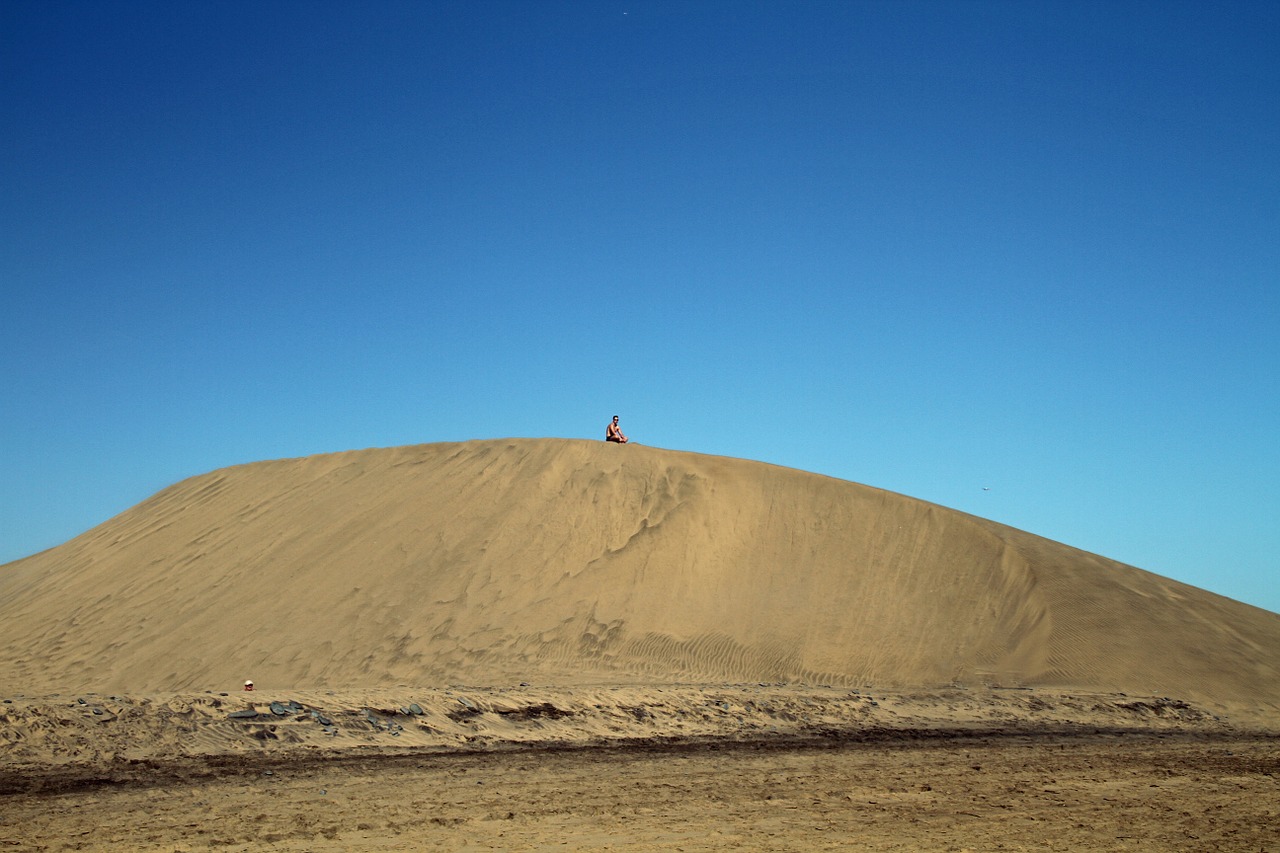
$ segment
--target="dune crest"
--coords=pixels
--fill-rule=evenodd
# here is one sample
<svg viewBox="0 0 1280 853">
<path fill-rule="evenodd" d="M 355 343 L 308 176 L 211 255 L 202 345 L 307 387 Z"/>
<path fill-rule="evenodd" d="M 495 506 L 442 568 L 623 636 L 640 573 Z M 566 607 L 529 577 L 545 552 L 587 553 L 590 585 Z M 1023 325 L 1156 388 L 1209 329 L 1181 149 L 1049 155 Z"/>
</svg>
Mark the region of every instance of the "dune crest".
<svg viewBox="0 0 1280 853">
<path fill-rule="evenodd" d="M 1280 616 L 1011 528 L 879 489 L 756 462 L 584 440 L 512 439 L 368 450 L 241 465 L 184 480 L 62 546 L 0 568 L 0 690 L 28 692 L 93 689 L 127 691 L 226 689 L 250 677 L 261 685 L 296 688 L 538 683 L 804 682 L 842 686 L 977 683 L 1127 691 L 1280 708 Z"/>
</svg>

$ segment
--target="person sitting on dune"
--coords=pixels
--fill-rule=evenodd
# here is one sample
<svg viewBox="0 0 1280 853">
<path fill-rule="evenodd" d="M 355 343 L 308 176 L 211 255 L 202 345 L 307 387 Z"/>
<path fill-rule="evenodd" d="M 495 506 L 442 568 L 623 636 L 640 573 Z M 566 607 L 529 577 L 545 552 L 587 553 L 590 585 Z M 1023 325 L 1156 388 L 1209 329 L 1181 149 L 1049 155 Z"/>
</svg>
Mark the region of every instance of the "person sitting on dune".
<svg viewBox="0 0 1280 853">
<path fill-rule="evenodd" d="M 606 433 L 606 441 L 624 444 L 628 442 L 628 438 L 621 432 L 619 425 L 619 416 L 614 415 L 611 423 L 607 426 Z"/>
</svg>

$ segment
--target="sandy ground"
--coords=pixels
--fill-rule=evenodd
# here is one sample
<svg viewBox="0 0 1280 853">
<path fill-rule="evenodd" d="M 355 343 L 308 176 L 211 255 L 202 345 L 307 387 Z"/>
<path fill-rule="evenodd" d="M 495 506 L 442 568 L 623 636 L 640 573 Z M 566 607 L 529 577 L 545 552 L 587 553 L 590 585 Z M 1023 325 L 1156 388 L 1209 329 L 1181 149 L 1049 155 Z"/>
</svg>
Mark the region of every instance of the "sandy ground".
<svg viewBox="0 0 1280 853">
<path fill-rule="evenodd" d="M 70 542 L 0 569 L 0 853 L 6 850 L 902 850 L 1217 850 L 1280 853 L 1280 616 L 1011 528 L 878 489 L 758 463 L 604 442 L 515 439 L 359 451 L 238 466 L 182 481 Z"/>
<path fill-rule="evenodd" d="M 176 765 L 151 780 L 144 768 L 131 780 L 55 793 L 13 794 L 0 798 L 0 846 L 21 850 L 222 850 L 231 851 L 462 850 L 1095 850 L 1280 851 L 1280 740 L 1196 735 L 1016 735 L 927 739 L 906 735 L 873 743 L 687 745 L 459 754 L 354 757 L 264 765 L 251 755 L 221 766 L 214 777 L 175 781 Z M 210 768 L 198 761 L 187 769 L 202 774 Z"/>
<path fill-rule="evenodd" d="M 721 850 L 1220 850 L 1280 853 L 1280 729 L 1274 718 L 1220 713 L 1167 697 L 978 688 L 896 692 L 760 684 L 574 688 L 438 689 L 277 694 L 271 692 L 10 698 L 0 704 L 0 849 L 31 850 Z"/>
</svg>

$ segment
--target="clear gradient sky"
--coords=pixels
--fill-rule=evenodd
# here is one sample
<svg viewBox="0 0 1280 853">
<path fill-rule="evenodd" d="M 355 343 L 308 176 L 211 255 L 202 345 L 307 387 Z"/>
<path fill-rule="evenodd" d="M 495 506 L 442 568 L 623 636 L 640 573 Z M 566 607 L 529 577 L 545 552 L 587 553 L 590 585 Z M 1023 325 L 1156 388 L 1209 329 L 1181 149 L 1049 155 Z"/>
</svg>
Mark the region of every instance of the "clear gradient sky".
<svg viewBox="0 0 1280 853">
<path fill-rule="evenodd" d="M 0 13 L 0 562 L 60 544 L 178 480 L 230 464 L 359 448 L 506 436 L 600 437 L 611 414 L 642 444 L 760 460 L 874 485 L 983 516 L 1280 612 L 1280 3 L 1140 2 L 647 2 L 77 2 L 6 0 Z"/>
</svg>

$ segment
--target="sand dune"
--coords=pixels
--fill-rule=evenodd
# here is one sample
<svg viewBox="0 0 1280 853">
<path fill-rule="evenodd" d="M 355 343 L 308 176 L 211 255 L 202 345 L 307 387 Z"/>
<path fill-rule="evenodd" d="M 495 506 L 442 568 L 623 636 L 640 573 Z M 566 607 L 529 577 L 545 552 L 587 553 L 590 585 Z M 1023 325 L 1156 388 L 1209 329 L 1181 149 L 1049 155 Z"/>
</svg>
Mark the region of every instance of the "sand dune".
<svg viewBox="0 0 1280 853">
<path fill-rule="evenodd" d="M 614 684 L 801 682 L 842 687 L 1001 684 L 1164 695 L 1275 712 L 1280 708 L 1280 616 L 1004 526 L 886 491 L 762 463 L 591 441 L 521 439 L 426 445 L 248 464 L 187 479 L 61 546 L 0 568 L 0 692 L 115 691 L 122 692 L 230 690 L 246 679 L 278 689 L 383 688 L 397 685 Z"/>
</svg>

